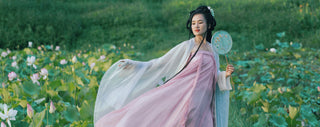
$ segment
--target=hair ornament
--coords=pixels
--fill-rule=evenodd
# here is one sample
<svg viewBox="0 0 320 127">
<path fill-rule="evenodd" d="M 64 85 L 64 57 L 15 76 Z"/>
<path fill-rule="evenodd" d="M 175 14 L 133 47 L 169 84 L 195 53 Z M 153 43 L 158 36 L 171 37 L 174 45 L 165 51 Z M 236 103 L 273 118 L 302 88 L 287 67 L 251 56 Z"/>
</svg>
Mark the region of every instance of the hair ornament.
<svg viewBox="0 0 320 127">
<path fill-rule="evenodd" d="M 210 8 L 212 7 L 208 6 L 207 6 L 210 11 L 212 16 L 214 17 L 214 10 Z"/>
</svg>

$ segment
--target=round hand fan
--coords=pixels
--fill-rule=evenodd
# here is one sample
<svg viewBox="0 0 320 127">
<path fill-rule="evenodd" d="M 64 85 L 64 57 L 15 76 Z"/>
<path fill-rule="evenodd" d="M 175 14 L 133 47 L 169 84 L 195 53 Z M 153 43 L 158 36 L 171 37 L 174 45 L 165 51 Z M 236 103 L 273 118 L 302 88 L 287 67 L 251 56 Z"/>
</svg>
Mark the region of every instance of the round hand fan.
<svg viewBox="0 0 320 127">
<path fill-rule="evenodd" d="M 225 54 L 229 52 L 232 46 L 232 39 L 229 33 L 225 31 L 221 30 L 216 32 L 215 32 L 211 39 L 212 44 L 212 48 L 218 53 L 221 54 Z"/>
</svg>

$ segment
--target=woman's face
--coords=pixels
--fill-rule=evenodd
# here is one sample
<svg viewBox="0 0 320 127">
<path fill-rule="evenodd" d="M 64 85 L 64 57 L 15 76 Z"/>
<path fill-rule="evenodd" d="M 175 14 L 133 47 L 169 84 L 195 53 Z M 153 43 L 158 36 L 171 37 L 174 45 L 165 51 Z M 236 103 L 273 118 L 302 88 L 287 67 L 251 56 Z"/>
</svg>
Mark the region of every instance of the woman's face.
<svg viewBox="0 0 320 127">
<path fill-rule="evenodd" d="M 205 18 L 203 14 L 195 14 L 192 19 L 192 21 L 191 25 L 192 31 L 195 36 L 203 36 L 204 34 L 207 30 L 207 23 Z"/>
</svg>

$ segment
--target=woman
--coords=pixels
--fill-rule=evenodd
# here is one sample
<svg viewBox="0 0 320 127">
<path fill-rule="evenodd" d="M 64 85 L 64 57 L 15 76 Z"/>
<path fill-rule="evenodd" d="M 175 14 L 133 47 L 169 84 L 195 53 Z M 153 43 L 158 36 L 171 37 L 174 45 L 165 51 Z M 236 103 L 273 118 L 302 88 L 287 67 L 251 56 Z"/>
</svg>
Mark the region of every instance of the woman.
<svg viewBox="0 0 320 127">
<path fill-rule="evenodd" d="M 117 62 L 110 67 L 103 77 L 99 88 L 95 108 L 94 120 L 95 126 L 116 127 L 200 127 L 227 126 L 229 98 L 229 93 L 215 89 L 216 83 L 230 86 L 229 77 L 234 69 L 232 65 L 228 65 L 226 73 L 218 71 L 219 65 L 219 59 L 217 53 L 213 52 L 210 45 L 211 33 L 216 24 L 215 20 L 210 10 L 207 6 L 200 6 L 195 10 L 190 12 L 190 17 L 187 23 L 187 28 L 192 32 L 195 37 L 189 40 L 183 42 L 176 46 L 162 57 L 145 62 L 135 61 L 126 59 Z M 172 78 L 164 84 L 157 87 L 162 79 L 167 79 Z M 222 101 L 224 103 L 216 104 L 217 101 Z M 224 107 L 224 109 L 219 109 L 219 107 Z"/>
</svg>

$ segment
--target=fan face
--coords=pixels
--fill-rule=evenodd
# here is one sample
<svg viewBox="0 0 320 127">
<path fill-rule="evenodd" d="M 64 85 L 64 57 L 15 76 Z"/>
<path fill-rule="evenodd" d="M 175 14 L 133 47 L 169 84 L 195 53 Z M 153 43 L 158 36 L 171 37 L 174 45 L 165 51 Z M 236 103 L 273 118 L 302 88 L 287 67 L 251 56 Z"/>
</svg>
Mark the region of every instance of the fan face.
<svg viewBox="0 0 320 127">
<path fill-rule="evenodd" d="M 230 35 L 225 31 L 218 31 L 216 32 L 215 32 L 211 39 L 212 47 L 217 53 L 221 54 L 225 54 L 230 51 L 230 50 L 232 46 L 232 39 Z"/>
</svg>

